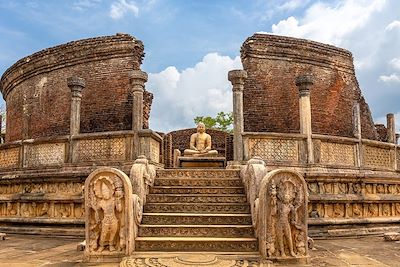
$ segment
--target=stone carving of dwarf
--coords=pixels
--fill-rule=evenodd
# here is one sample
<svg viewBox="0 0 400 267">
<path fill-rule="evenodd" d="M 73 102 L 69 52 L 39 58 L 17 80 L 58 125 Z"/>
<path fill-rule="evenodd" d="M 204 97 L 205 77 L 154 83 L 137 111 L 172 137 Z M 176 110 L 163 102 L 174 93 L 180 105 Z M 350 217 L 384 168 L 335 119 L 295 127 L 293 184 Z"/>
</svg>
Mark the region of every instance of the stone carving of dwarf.
<svg viewBox="0 0 400 267">
<path fill-rule="evenodd" d="M 184 156 L 209 156 L 216 155 L 219 153 L 215 150 L 211 150 L 211 136 L 205 132 L 206 128 L 204 123 L 200 122 L 197 126 L 197 133 L 192 134 L 190 140 L 190 149 L 185 149 L 184 152 Z"/>
</svg>

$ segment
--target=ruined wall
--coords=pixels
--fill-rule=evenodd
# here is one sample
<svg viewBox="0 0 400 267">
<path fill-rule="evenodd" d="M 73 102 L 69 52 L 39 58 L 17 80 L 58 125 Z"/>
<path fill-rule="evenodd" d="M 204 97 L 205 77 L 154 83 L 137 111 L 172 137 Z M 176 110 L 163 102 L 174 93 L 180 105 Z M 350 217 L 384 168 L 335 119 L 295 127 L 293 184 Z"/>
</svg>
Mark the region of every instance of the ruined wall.
<svg viewBox="0 0 400 267">
<path fill-rule="evenodd" d="M 246 132 L 272 132 L 299 133 L 299 121 L 298 90 L 295 84 L 295 78 L 302 74 L 311 74 L 315 77 L 311 92 L 312 120 L 312 127 L 313 133 L 329 135 L 353 137 L 353 108 L 355 101 L 360 103 L 362 130 L 363 138 L 378 139 L 368 106 L 363 99 L 354 71 L 352 54 L 346 50 L 315 42 L 301 39 L 262 34 L 255 34 L 245 41 L 241 49 L 241 55 L 243 66 L 249 75 L 245 83 L 244 94 L 244 124 Z"/>
<path fill-rule="evenodd" d="M 144 55 L 142 42 L 125 33 L 112 36 L 93 38 L 71 42 L 66 44 L 43 50 L 20 60 L 7 70 L 2 77 L 0 89 L 7 104 L 7 116 L 6 141 L 44 137 L 69 134 L 71 92 L 67 85 L 66 79 L 74 75 L 84 78 L 86 82 L 86 87 L 83 91 L 81 107 L 81 133 L 123 130 L 131 130 L 132 106 L 132 98 L 129 92 L 129 77 L 130 71 L 139 69 Z M 151 93 L 145 92 L 144 97 L 144 126 L 148 128 L 148 121 L 152 97 Z"/>
<path fill-rule="evenodd" d="M 163 139 L 164 143 L 164 160 L 166 167 L 173 167 L 173 149 L 179 149 L 182 153 L 185 149 L 189 148 L 190 142 L 190 137 L 192 134 L 197 132 L 197 128 L 189 128 L 191 129 L 186 129 L 175 131 L 169 133 L 164 135 Z M 231 134 L 222 131 L 210 129 L 207 129 L 206 132 L 211 135 L 212 141 L 212 149 L 217 150 L 221 156 L 225 156 L 228 161 L 233 159 L 233 139 Z"/>
</svg>

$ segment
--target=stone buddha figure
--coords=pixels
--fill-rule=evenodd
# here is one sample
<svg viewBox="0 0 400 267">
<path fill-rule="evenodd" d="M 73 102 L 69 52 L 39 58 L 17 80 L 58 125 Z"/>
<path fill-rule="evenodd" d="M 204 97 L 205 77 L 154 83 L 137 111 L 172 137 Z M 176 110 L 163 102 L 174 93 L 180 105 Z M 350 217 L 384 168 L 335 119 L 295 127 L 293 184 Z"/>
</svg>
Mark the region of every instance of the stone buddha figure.
<svg viewBox="0 0 400 267">
<path fill-rule="evenodd" d="M 190 140 L 190 148 L 184 150 L 184 156 L 213 156 L 218 154 L 218 150 L 211 150 L 211 136 L 205 132 L 206 129 L 204 123 L 200 122 L 197 126 L 197 133 L 192 134 Z"/>
</svg>

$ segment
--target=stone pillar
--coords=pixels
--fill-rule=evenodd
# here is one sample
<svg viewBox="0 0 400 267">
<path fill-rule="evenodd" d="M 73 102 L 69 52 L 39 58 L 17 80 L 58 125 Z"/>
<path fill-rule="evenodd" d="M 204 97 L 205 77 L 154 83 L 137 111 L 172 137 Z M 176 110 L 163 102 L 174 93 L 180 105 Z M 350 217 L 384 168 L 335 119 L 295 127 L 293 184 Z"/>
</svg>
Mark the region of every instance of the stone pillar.
<svg viewBox="0 0 400 267">
<path fill-rule="evenodd" d="M 233 128 L 234 132 L 234 137 L 233 141 L 234 153 L 233 157 L 234 161 L 243 161 L 243 140 L 242 135 L 244 131 L 243 110 L 243 96 L 244 82 L 247 77 L 247 72 L 243 70 L 233 70 L 228 72 L 228 80 L 232 83 L 233 89 L 233 112 L 234 124 Z"/>
<path fill-rule="evenodd" d="M 67 84 L 71 91 L 71 102 L 70 129 L 70 136 L 74 135 L 79 134 L 80 130 L 80 111 L 82 95 L 82 91 L 85 87 L 85 80 L 82 78 L 78 78 L 80 77 L 72 76 L 74 77 L 67 78 Z"/>
<path fill-rule="evenodd" d="M 307 136 L 307 145 L 308 163 L 314 163 L 313 145 L 311 136 L 312 134 L 311 113 L 310 94 L 310 90 L 313 83 L 311 75 L 301 75 L 296 78 L 296 85 L 299 91 L 299 105 L 300 127 L 300 133 Z"/>
<path fill-rule="evenodd" d="M 360 139 L 362 138 L 361 131 L 361 115 L 360 106 L 359 102 L 355 102 L 354 106 L 353 107 L 353 133 L 355 138 Z"/>
<path fill-rule="evenodd" d="M 140 148 L 139 131 L 143 129 L 143 100 L 144 84 L 147 80 L 148 74 L 140 70 L 134 70 L 131 75 L 130 79 L 131 87 L 131 91 L 133 99 L 132 104 L 132 131 L 134 131 L 134 143 L 133 156 L 135 160 L 140 154 Z"/>
<path fill-rule="evenodd" d="M 387 115 L 387 142 L 392 143 L 397 143 L 396 138 L 395 120 L 394 114 L 390 113 L 388 114 Z"/>
<path fill-rule="evenodd" d="M 132 115 L 132 130 L 136 132 L 137 131 L 141 130 L 143 127 L 143 100 L 144 84 L 147 80 L 148 74 L 140 70 L 136 70 L 132 72 L 130 81 L 131 83 L 131 90 L 133 98 Z"/>
</svg>

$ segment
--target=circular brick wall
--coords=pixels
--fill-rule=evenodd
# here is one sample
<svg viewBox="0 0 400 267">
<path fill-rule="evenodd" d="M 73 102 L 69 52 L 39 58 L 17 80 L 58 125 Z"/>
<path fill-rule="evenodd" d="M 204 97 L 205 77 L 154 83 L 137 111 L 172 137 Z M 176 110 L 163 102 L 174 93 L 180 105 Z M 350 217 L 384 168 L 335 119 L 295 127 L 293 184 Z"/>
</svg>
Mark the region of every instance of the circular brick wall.
<svg viewBox="0 0 400 267">
<path fill-rule="evenodd" d="M 369 108 L 361 93 L 355 74 L 352 55 L 349 51 L 336 47 L 302 39 L 263 34 L 255 34 L 247 39 L 242 46 L 241 55 L 243 66 L 249 75 L 245 83 L 244 93 L 244 114 L 245 132 L 284 132 L 299 133 L 299 119 L 298 90 L 295 84 L 295 79 L 298 75 L 311 74 L 315 77 L 311 91 L 312 127 L 313 133 L 340 136 L 353 137 L 353 107 L 355 102 L 360 103 L 363 138 L 376 139 L 377 135 L 371 116 Z"/>
<path fill-rule="evenodd" d="M 1 78 L 0 89 L 7 104 L 7 115 L 6 138 L 7 142 L 18 140 L 69 134 L 71 94 L 66 81 L 68 77 L 75 75 L 86 79 L 86 86 L 84 90 L 81 105 L 81 133 L 123 130 L 131 130 L 132 106 L 132 98 L 129 92 L 129 73 L 133 70 L 139 70 L 144 54 L 142 42 L 127 34 L 117 34 L 117 35 L 80 40 L 43 50 L 21 59 L 8 69 Z M 152 93 L 144 92 L 144 125 L 147 126 L 152 98 Z"/>
</svg>

